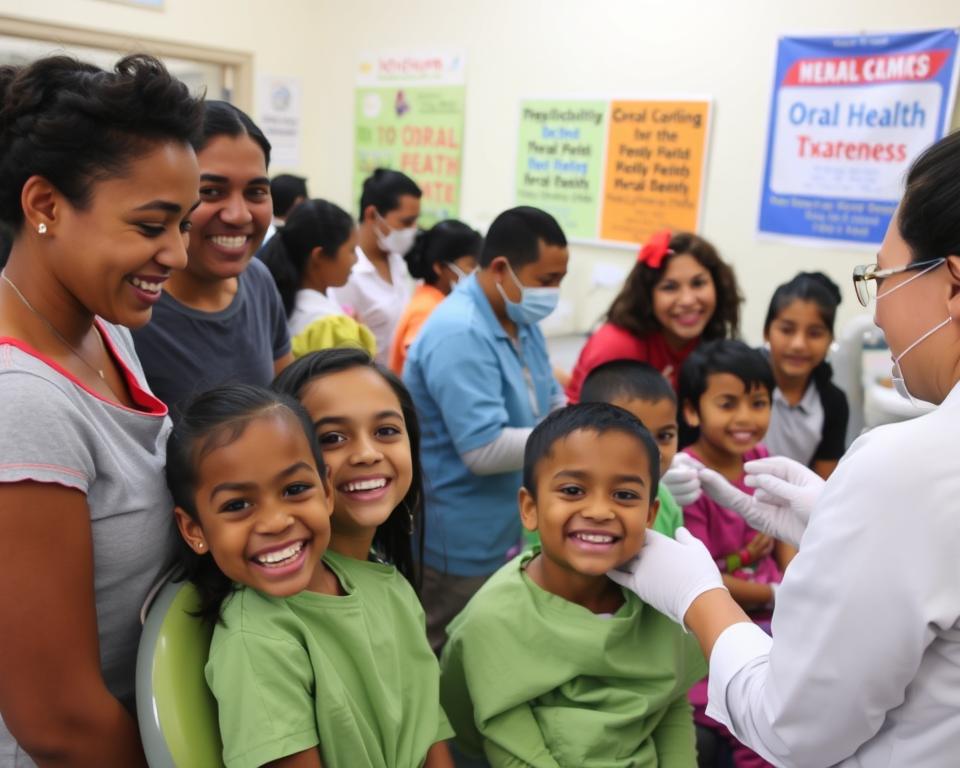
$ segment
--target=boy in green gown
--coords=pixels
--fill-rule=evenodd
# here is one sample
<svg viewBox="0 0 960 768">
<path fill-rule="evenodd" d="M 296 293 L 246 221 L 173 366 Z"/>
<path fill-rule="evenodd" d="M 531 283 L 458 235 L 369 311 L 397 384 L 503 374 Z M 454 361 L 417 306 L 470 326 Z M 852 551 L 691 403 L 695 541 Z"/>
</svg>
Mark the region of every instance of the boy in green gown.
<svg viewBox="0 0 960 768">
<path fill-rule="evenodd" d="M 526 449 L 520 507 L 523 526 L 540 534 L 541 546 L 507 563 L 484 585 L 448 629 L 449 639 L 442 656 L 441 699 L 464 753 L 486 757 L 493 767 L 529 765 L 538 768 L 694 768 L 696 761 L 692 715 L 686 693 L 707 671 L 696 642 L 674 623 L 608 579 L 605 573 L 636 556 L 657 513 L 659 452 L 650 434 L 632 414 L 606 403 L 584 403 L 553 412 L 531 433 Z"/>
</svg>

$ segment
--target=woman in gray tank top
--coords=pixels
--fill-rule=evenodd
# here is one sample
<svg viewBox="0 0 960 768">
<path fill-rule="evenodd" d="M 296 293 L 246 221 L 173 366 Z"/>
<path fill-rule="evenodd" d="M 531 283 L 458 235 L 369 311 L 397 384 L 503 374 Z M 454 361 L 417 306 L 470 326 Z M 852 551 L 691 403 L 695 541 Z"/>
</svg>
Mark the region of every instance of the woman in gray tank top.
<svg viewBox="0 0 960 768">
<path fill-rule="evenodd" d="M 154 58 L 136 55 L 122 59 L 110 73 L 67 57 L 47 57 L 27 66 L 0 68 L 0 219 L 15 231 L 10 258 L 0 278 L 0 703 L 0 766 L 28 766 L 41 761 L 67 765 L 144 765 L 144 760 L 132 707 L 139 607 L 172 552 L 171 503 L 162 477 L 169 421 L 166 407 L 149 391 L 127 330 L 147 323 L 166 277 L 186 264 L 187 218 L 198 198 L 199 172 L 191 142 L 200 125 L 201 104 Z"/>
</svg>

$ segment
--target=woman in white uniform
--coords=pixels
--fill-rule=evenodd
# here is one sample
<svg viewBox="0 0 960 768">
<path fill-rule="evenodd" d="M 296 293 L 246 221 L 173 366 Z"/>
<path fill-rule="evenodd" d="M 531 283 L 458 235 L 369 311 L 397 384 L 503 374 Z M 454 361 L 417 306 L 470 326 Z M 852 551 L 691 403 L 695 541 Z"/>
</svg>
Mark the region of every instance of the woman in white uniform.
<svg viewBox="0 0 960 768">
<path fill-rule="evenodd" d="M 878 264 L 855 270 L 858 296 L 866 307 L 876 286 L 875 320 L 884 332 L 894 360 L 894 379 L 905 394 L 940 405 L 936 411 L 910 421 L 876 428 L 857 440 L 826 483 L 802 466 L 782 457 L 748 464 L 748 484 L 758 488 L 754 498 L 739 492 L 710 470 L 700 472 L 705 491 L 767 533 L 800 546 L 777 594 L 772 639 L 752 624 L 724 589 L 712 559 L 700 543 L 681 530 L 675 541 L 652 535 L 637 561 L 613 577 L 694 632 L 710 661 L 709 715 L 727 724 L 737 737 L 776 765 L 794 767 L 831 766 L 941 768 L 960 764 L 960 450 L 960 216 L 960 132 L 927 150 L 911 167 L 903 199 L 878 253 Z"/>
</svg>

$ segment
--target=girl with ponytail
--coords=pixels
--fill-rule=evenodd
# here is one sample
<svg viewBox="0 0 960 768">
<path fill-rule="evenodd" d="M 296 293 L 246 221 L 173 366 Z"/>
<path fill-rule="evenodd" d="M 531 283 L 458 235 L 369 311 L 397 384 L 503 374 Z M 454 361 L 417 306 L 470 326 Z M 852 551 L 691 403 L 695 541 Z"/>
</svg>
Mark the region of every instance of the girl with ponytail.
<svg viewBox="0 0 960 768">
<path fill-rule="evenodd" d="M 341 306 L 330 290 L 345 285 L 356 262 L 357 230 L 351 216 L 337 205 L 321 199 L 311 199 L 298 204 L 289 215 L 284 226 L 265 245 L 259 255 L 272 275 L 279 291 L 287 318 L 294 357 L 298 358 L 310 352 L 337 347 L 352 347 L 364 350 L 371 355 L 376 354 L 376 340 L 372 332 L 346 314 L 350 310 Z"/>
<path fill-rule="evenodd" d="M 389 368 L 401 376 L 408 349 L 431 313 L 460 280 L 467 278 L 477 267 L 477 260 L 483 241 L 481 234 L 459 220 L 446 220 L 438 223 L 429 230 L 420 231 L 412 248 L 405 256 L 410 274 L 415 279 L 421 281 L 398 323 L 390 350 Z"/>
<path fill-rule="evenodd" d="M 350 214 L 331 202 L 319 199 L 311 199 L 298 204 L 289 215 L 284 226 L 268 241 L 259 255 L 270 271 L 277 285 L 287 317 L 291 334 L 296 335 L 318 318 L 345 313 L 336 300 L 327 290 L 345 285 L 356 260 L 357 231 Z"/>
</svg>

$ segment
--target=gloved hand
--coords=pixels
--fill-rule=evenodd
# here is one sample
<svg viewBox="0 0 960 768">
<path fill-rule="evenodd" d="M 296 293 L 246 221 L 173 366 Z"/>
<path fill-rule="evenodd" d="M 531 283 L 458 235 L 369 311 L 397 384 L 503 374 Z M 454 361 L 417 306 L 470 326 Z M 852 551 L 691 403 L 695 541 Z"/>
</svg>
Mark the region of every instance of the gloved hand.
<svg viewBox="0 0 960 768">
<path fill-rule="evenodd" d="M 681 527 L 676 531 L 676 541 L 653 530 L 647 530 L 644 546 L 638 556 L 607 574 L 612 580 L 635 593 L 647 604 L 682 625 L 687 611 L 696 598 L 703 593 L 715 589 L 725 589 L 719 570 L 706 547 L 685 528 Z"/>
<path fill-rule="evenodd" d="M 694 503 L 701 495 L 701 484 L 698 471 L 704 467 L 689 455 L 684 453 L 677 453 L 674 457 L 668 470 L 661 478 L 661 483 L 666 486 L 674 498 L 681 507 Z"/>
<path fill-rule="evenodd" d="M 732 486 L 721 474 L 709 469 L 700 470 L 700 479 L 704 490 L 714 501 L 737 512 L 754 528 L 798 548 L 813 508 L 822 490 L 825 481 L 805 466 L 785 457 L 769 457 L 748 462 L 744 466 L 746 473 L 745 484 L 757 489 L 753 497 Z"/>
</svg>

